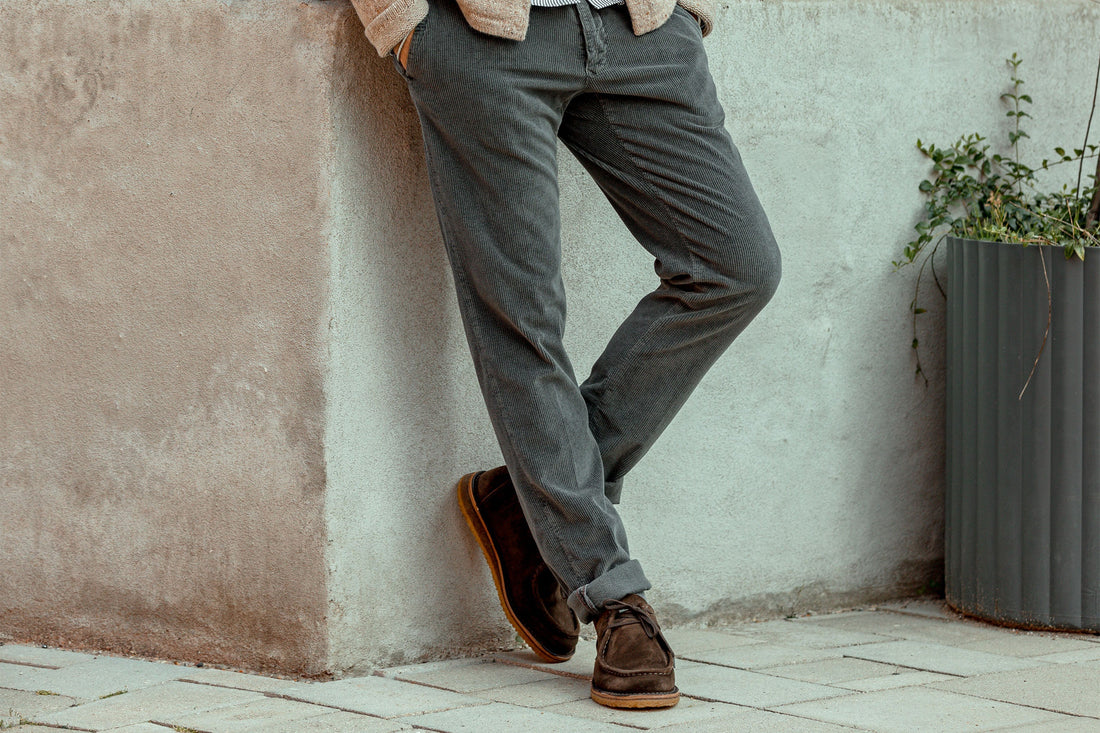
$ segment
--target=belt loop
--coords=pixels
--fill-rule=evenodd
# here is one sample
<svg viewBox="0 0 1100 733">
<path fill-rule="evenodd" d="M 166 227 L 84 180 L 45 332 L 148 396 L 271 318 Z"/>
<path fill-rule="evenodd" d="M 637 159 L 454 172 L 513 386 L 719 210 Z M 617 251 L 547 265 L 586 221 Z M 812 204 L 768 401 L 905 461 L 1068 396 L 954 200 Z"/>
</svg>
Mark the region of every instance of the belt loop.
<svg viewBox="0 0 1100 733">
<path fill-rule="evenodd" d="M 595 74 L 604 65 L 606 44 L 606 36 L 603 23 L 599 15 L 592 7 L 587 0 L 578 0 L 575 4 L 582 28 L 585 43 L 586 65 L 586 72 L 590 75 Z"/>
</svg>

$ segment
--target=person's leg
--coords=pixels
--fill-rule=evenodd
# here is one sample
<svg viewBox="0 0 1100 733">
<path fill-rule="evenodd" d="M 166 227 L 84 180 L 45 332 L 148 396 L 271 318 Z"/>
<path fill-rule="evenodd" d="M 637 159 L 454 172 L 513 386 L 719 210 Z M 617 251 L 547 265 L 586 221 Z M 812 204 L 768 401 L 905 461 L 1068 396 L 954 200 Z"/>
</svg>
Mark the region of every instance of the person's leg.
<svg viewBox="0 0 1100 733">
<path fill-rule="evenodd" d="M 421 121 L 433 194 L 452 268 L 460 307 L 481 388 L 525 516 L 544 560 L 571 595 L 570 605 L 584 622 L 595 618 L 602 602 L 645 590 L 649 585 L 638 563 L 630 558 L 623 523 L 605 494 L 603 461 L 588 426 L 588 409 L 562 345 L 566 301 L 561 280 L 555 132 L 567 103 L 585 81 L 584 41 L 575 8 L 535 9 L 526 40 L 518 44 L 471 31 L 452 0 L 439 0 L 412 38 L 406 78 Z"/>
<path fill-rule="evenodd" d="M 617 502 L 623 476 L 637 463 L 678 411 L 706 371 L 771 298 L 780 276 L 780 256 L 772 233 L 734 145 L 723 127 L 724 117 L 708 67 L 697 21 L 679 7 L 661 29 L 634 37 L 626 9 L 617 7 L 591 12 L 592 33 L 602 40 L 602 57 L 584 92 L 571 100 L 558 134 L 592 175 L 635 237 L 655 258 L 659 287 L 644 297 L 614 335 L 581 388 L 589 410 L 590 428 L 600 447 L 609 498 Z"/>
<path fill-rule="evenodd" d="M 663 27 L 642 36 L 634 37 L 625 7 L 594 11 L 584 2 L 577 8 L 584 25 L 588 55 L 585 90 L 571 99 L 558 134 L 595 179 L 637 240 L 655 257 L 659 286 L 642 299 L 611 339 L 582 388 L 589 415 L 590 430 L 599 446 L 609 500 L 618 501 L 622 478 L 648 450 L 713 363 L 773 295 L 780 273 L 780 256 L 766 218 L 728 135 L 695 20 L 679 7 Z M 662 635 L 653 609 L 638 595 L 601 600 L 597 626 L 597 657 L 591 685 L 592 699 L 610 707 L 665 707 L 679 700 L 674 673 L 674 655 Z"/>
</svg>

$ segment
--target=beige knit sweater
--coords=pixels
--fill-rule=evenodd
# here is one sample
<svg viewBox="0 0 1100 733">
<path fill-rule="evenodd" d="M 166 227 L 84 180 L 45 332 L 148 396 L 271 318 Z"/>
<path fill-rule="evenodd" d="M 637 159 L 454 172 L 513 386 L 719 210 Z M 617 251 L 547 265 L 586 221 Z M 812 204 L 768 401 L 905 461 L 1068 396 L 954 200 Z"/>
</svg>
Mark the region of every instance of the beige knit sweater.
<svg viewBox="0 0 1100 733">
<path fill-rule="evenodd" d="M 380 56 L 388 53 L 403 40 L 416 25 L 427 15 L 429 8 L 427 0 L 351 0 L 365 27 L 367 37 L 376 48 Z M 467 20 L 474 29 L 492 35 L 522 41 L 526 34 L 530 9 L 530 0 L 457 0 Z M 641 35 L 659 27 L 668 19 L 677 3 L 693 14 L 701 23 L 704 36 L 712 29 L 715 0 L 626 0 L 635 34 Z"/>
</svg>

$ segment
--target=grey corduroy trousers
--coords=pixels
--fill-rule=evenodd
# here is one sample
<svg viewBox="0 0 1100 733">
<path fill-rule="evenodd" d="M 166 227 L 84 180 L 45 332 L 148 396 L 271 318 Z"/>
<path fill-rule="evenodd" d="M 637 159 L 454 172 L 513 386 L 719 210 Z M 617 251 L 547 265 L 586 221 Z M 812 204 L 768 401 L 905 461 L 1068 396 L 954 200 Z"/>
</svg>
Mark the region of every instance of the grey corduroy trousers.
<svg viewBox="0 0 1100 733">
<path fill-rule="evenodd" d="M 527 38 L 519 43 L 472 31 L 453 0 L 436 0 L 412 37 L 405 76 L 421 122 L 430 180 L 471 352 L 492 422 L 526 517 L 544 559 L 569 593 L 569 603 L 583 622 L 593 621 L 603 603 L 650 587 L 639 563 L 630 557 L 625 530 L 616 509 L 623 477 L 652 445 L 707 370 L 773 295 L 780 275 L 780 257 L 770 226 L 727 132 L 695 19 L 680 7 L 660 29 L 635 37 L 625 5 L 595 10 L 585 2 L 560 8 L 533 8 Z M 659 282 L 620 326 L 584 383 L 579 385 L 562 344 L 566 307 L 560 268 L 560 222 L 556 154 L 559 137 L 588 170 L 634 236 L 653 255 Z"/>
</svg>

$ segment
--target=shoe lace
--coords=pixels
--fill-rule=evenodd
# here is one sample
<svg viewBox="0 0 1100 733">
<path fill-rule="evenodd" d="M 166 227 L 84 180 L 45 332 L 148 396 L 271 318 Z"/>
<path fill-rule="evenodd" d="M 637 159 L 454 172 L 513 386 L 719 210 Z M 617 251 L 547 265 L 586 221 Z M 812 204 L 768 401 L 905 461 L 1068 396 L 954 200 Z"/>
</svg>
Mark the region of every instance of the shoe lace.
<svg viewBox="0 0 1100 733">
<path fill-rule="evenodd" d="M 612 600 L 604 603 L 602 607 L 606 610 L 616 611 L 616 621 L 620 618 L 623 612 L 630 614 L 635 620 L 641 624 L 648 638 L 654 638 L 660 634 L 660 629 L 654 617 L 645 609 L 637 605 L 618 600 Z M 622 621 L 620 621 L 614 625 L 621 625 Z"/>
</svg>

